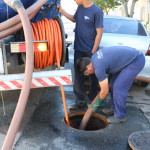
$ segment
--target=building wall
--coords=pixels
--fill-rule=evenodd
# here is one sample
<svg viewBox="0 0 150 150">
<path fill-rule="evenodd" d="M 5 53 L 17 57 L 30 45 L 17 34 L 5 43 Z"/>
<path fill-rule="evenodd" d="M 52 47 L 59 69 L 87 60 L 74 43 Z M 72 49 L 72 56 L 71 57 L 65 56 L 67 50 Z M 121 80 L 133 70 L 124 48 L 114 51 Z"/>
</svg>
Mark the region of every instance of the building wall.
<svg viewBox="0 0 150 150">
<path fill-rule="evenodd" d="M 147 28 L 150 34 L 150 0 L 140 0 L 136 3 L 135 10 L 134 18 L 136 18 L 142 21 Z"/>
<path fill-rule="evenodd" d="M 150 33 L 150 0 L 140 0 L 136 3 L 135 8 L 135 10 L 133 18 L 135 18 L 143 22 L 143 23 L 146 27 L 149 33 Z M 125 16 L 124 9 L 121 5 L 120 7 L 119 7 L 113 11 L 112 10 L 109 14 L 124 16 Z M 128 7 L 130 11 L 130 8 L 132 0 L 129 0 Z"/>
</svg>

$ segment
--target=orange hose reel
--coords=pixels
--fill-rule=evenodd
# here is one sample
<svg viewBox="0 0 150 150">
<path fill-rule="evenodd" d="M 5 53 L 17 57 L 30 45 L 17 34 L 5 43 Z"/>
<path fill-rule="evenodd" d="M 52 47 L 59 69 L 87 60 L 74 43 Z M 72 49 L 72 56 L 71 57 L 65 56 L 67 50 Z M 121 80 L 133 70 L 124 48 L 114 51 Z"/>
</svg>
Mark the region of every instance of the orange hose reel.
<svg viewBox="0 0 150 150">
<path fill-rule="evenodd" d="M 47 40 L 48 42 L 48 51 L 40 52 L 34 52 L 34 68 L 39 69 L 39 68 L 42 69 L 46 68 L 47 66 L 51 66 L 56 64 L 57 62 L 57 66 L 60 67 L 60 63 L 62 56 L 62 38 L 60 28 L 58 23 L 56 20 L 48 19 L 44 19 L 44 20 L 36 22 L 37 23 L 31 23 L 32 26 L 33 36 L 34 41 L 40 41 Z"/>
</svg>

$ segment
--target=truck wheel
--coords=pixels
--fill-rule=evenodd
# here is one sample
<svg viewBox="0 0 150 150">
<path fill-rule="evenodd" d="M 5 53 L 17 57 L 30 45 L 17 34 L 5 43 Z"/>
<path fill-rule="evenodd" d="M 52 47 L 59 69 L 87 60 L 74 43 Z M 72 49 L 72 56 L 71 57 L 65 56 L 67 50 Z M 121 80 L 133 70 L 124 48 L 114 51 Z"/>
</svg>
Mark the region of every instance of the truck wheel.
<svg viewBox="0 0 150 150">
<path fill-rule="evenodd" d="M 149 83 L 137 80 L 138 81 L 136 81 L 138 86 L 142 87 L 146 87 L 150 84 Z"/>
</svg>

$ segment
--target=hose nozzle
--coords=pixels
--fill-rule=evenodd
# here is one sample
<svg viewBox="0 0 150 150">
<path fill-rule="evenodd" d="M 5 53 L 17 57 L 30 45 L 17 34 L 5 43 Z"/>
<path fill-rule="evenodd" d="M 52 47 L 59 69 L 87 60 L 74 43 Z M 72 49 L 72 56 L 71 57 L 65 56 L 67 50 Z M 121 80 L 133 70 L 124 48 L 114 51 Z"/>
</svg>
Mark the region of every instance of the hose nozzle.
<svg viewBox="0 0 150 150">
<path fill-rule="evenodd" d="M 4 0 L 4 2 L 16 11 L 20 8 L 24 7 L 23 6 L 22 2 L 19 0 Z"/>
</svg>

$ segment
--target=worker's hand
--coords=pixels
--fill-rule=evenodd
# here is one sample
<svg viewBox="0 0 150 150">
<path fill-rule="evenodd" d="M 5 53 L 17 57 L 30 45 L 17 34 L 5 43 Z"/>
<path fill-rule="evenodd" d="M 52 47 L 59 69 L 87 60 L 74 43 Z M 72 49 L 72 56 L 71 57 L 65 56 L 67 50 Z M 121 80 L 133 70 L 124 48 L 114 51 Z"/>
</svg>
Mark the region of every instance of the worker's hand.
<svg viewBox="0 0 150 150">
<path fill-rule="evenodd" d="M 92 54 L 96 53 L 96 51 L 92 50 L 92 52 L 91 50 Z"/>
<path fill-rule="evenodd" d="M 98 98 L 96 102 L 93 104 L 88 105 L 88 108 L 92 108 L 93 110 L 93 112 L 97 112 L 96 111 L 101 105 L 104 101 L 105 100 L 103 100 L 99 98 Z"/>
<path fill-rule="evenodd" d="M 93 54 L 97 52 L 97 48 L 95 48 L 93 47 L 91 51 L 92 55 Z"/>
<path fill-rule="evenodd" d="M 61 5 L 57 5 L 56 10 L 57 12 L 61 13 L 63 9 L 62 9 Z"/>
</svg>

